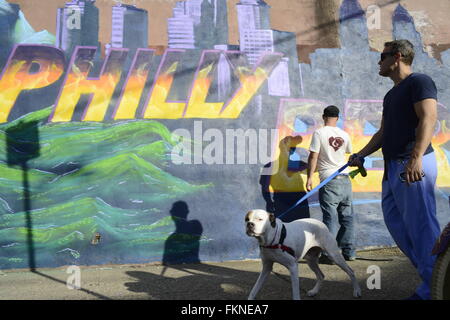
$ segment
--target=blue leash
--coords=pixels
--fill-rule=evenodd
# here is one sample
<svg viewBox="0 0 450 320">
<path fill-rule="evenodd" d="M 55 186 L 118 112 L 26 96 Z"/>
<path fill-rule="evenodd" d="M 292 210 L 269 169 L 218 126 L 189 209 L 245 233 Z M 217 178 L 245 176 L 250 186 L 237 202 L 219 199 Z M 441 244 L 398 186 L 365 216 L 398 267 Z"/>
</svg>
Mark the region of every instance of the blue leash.
<svg viewBox="0 0 450 320">
<path fill-rule="evenodd" d="M 302 202 L 310 197 L 314 194 L 322 187 L 337 176 L 350 165 L 347 163 L 327 178 L 317 186 L 311 190 L 311 191 L 306 194 L 291 207 L 285 211 L 285 212 L 278 216 L 276 217 L 280 219 L 282 219 L 280 218 L 296 207 Z"/>
</svg>

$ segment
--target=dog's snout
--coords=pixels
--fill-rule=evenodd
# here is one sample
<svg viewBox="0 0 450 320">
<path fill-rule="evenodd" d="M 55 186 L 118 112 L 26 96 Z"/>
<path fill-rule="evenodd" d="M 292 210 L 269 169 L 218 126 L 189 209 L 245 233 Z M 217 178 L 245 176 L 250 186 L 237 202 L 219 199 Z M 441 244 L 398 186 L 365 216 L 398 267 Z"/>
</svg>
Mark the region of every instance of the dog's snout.
<svg viewBox="0 0 450 320">
<path fill-rule="evenodd" d="M 248 221 L 246 224 L 246 231 L 247 235 L 252 236 L 254 232 L 255 224 L 252 222 Z"/>
</svg>

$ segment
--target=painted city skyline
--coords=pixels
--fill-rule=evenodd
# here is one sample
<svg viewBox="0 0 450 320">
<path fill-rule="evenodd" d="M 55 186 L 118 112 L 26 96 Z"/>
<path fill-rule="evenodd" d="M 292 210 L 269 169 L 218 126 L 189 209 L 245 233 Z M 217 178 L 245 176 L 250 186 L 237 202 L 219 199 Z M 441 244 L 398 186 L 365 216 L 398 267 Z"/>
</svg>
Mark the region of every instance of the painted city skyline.
<svg viewBox="0 0 450 320">
<path fill-rule="evenodd" d="M 270 96 L 287 97 L 300 97 L 306 95 L 302 77 L 307 76 L 307 67 L 298 62 L 295 33 L 270 29 L 270 7 L 263 0 L 243 0 L 237 3 L 240 45 L 236 46 L 224 43 L 229 28 L 224 19 L 219 19 L 218 16 L 223 16 L 219 9 L 225 10 L 224 1 L 200 0 L 177 1 L 173 9 L 173 20 L 168 19 L 168 26 L 174 21 L 173 28 L 168 28 L 170 42 L 167 49 L 178 50 L 197 50 L 196 56 L 200 57 L 202 50 L 239 51 L 247 57 L 249 66 L 254 67 L 265 54 L 278 52 L 284 55 L 268 79 L 266 89 Z M 95 72 L 99 72 L 102 65 L 99 47 L 103 46 L 98 40 L 98 23 L 99 11 L 95 6 L 96 1 L 88 0 L 75 0 L 66 2 L 64 7 L 58 9 L 57 14 L 58 27 L 55 46 L 65 51 L 67 60 L 71 58 L 75 46 L 88 46 L 97 48 L 93 62 L 96 68 Z M 105 45 L 108 54 L 112 50 L 130 49 L 124 71 L 128 68 L 135 53 L 138 48 L 146 48 L 145 32 L 138 33 L 136 26 L 145 31 L 148 24 L 148 11 L 131 5 L 118 4 L 112 7 L 111 19 L 115 21 L 111 34 L 110 43 Z M 340 52 L 351 49 L 361 51 L 373 51 L 370 45 L 369 30 L 364 12 L 358 0 L 344 0 L 339 9 L 339 28 Z M 427 52 L 422 51 L 423 41 L 415 26 L 413 18 L 402 5 L 398 5 L 391 18 L 394 28 L 394 36 L 397 37 L 396 29 L 400 22 L 407 25 L 413 35 L 412 39 L 416 47 L 418 56 L 431 59 Z M 229 63 L 222 54 L 214 75 L 218 82 L 214 84 L 221 102 L 231 93 L 231 71 Z M 14 11 L 8 17 L 11 31 L 21 7 L 15 4 L 10 6 Z M 2 48 L 3 62 L 14 41 Z M 441 60 L 445 64 L 448 59 L 448 50 L 441 53 Z M 336 51 L 331 49 L 319 49 L 310 55 L 312 61 L 320 50 Z M 18 37 L 10 35 L 13 40 Z M 259 98 L 254 101 L 258 104 Z M 5 0 L 0 3 L 7 4 Z"/>
<path fill-rule="evenodd" d="M 303 62 L 309 62 L 309 55 L 317 48 L 326 48 L 339 47 L 338 30 L 340 0 L 303 0 L 295 3 L 290 0 L 265 0 L 271 7 L 271 19 L 272 29 L 279 30 L 285 30 L 296 34 L 299 58 Z M 411 15 L 416 23 L 417 29 L 422 35 L 425 50 L 439 60 L 440 53 L 450 46 L 448 42 L 448 30 L 450 30 L 450 22 L 444 14 L 450 10 L 450 2 L 442 0 L 434 0 L 432 9 L 426 0 L 407 1 L 403 0 L 359 0 L 360 5 L 366 13 L 366 17 L 370 19 L 370 5 L 379 5 L 381 22 L 380 27 L 369 29 L 370 46 L 375 50 L 381 51 L 384 41 L 389 41 L 392 37 L 393 28 L 391 18 L 398 4 L 402 5 Z M 149 12 L 149 45 L 157 50 L 157 54 L 161 54 L 168 43 L 167 32 L 167 19 L 173 16 L 173 10 L 176 0 L 124 0 L 123 2 L 129 4 L 135 3 Z M 66 1 L 62 0 L 47 0 L 36 6 L 29 0 L 9 0 L 9 3 L 19 4 L 24 14 L 32 26 L 37 30 L 47 30 L 56 35 L 56 19 L 49 19 L 49 13 L 56 12 L 58 7 L 63 7 Z M 102 44 L 110 43 L 111 31 L 111 6 L 118 2 L 111 0 L 97 0 L 96 5 L 100 10 L 100 30 L 99 39 Z M 239 40 L 236 5 L 240 0 L 227 0 L 229 34 L 228 44 L 237 45 Z"/>
</svg>

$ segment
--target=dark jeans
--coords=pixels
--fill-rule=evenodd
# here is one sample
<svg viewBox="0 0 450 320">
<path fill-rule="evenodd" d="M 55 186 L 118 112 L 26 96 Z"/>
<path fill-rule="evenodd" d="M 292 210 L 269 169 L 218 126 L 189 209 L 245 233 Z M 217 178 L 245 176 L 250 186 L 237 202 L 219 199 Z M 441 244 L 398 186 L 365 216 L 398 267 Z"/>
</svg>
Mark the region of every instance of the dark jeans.
<svg viewBox="0 0 450 320">
<path fill-rule="evenodd" d="M 323 221 L 337 241 L 339 248 L 341 248 L 343 255 L 350 257 L 355 256 L 355 249 L 354 240 L 355 242 L 353 210 L 352 199 L 352 185 L 349 177 L 339 176 L 337 178 L 333 179 L 319 190 L 319 200 L 323 215 Z"/>
</svg>

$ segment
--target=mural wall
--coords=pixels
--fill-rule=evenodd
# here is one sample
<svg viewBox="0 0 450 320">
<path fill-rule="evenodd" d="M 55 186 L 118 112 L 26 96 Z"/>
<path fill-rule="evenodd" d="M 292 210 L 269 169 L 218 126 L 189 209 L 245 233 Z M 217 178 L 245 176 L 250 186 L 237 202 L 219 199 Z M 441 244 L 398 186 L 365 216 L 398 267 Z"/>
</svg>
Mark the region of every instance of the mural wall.
<svg viewBox="0 0 450 320">
<path fill-rule="evenodd" d="M 36 32 L 21 9 L 22 1 L 0 1 L 0 262 L 0 269 L 50 267 L 72 264 L 141 263 L 157 261 L 175 263 L 256 258 L 258 254 L 256 243 L 245 235 L 243 221 L 246 211 L 255 208 L 267 208 L 280 214 L 305 193 L 306 164 L 312 132 L 322 125 L 321 115 L 324 107 L 332 103 L 340 107 L 343 116 L 337 124 L 351 135 L 354 151 L 366 144 L 380 125 L 383 95 L 392 87 L 390 80 L 378 76 L 379 53 L 370 46 L 369 28 L 374 16 L 364 11 L 357 0 L 340 1 L 335 13 L 339 46 L 332 48 L 316 48 L 309 56 L 309 63 L 299 62 L 297 34 L 271 29 L 270 6 L 262 0 L 241 0 L 232 6 L 224 0 L 190 0 L 171 2 L 171 15 L 159 31 L 167 33 L 167 46 L 161 50 L 148 42 L 149 12 L 140 6 L 104 0 L 111 8 L 111 34 L 108 43 L 100 43 L 99 3 L 86 0 L 62 1 L 57 10 L 49 15 L 56 23 L 55 34 L 45 30 Z M 394 38 L 408 38 L 416 47 L 414 70 L 432 75 L 439 90 L 439 118 L 432 142 L 440 165 L 436 194 L 441 227 L 449 221 L 450 163 L 450 132 L 447 126 L 450 119 L 450 49 L 442 50 L 438 59 L 422 49 L 424 45 L 413 18 L 403 5 L 398 4 L 391 18 Z M 380 151 L 365 160 L 369 176 L 353 179 L 358 248 L 394 245 L 382 220 L 380 197 L 383 162 Z M 316 195 L 284 218 L 294 219 L 308 213 L 314 218 L 322 219 Z M 236 10 L 238 45 L 229 43 L 229 10 Z"/>
</svg>

